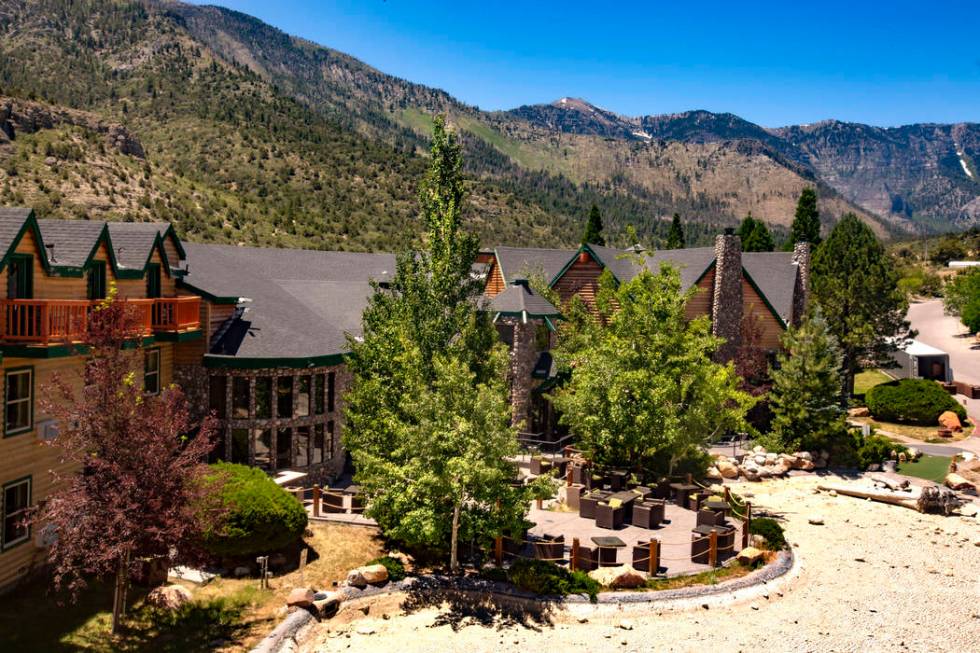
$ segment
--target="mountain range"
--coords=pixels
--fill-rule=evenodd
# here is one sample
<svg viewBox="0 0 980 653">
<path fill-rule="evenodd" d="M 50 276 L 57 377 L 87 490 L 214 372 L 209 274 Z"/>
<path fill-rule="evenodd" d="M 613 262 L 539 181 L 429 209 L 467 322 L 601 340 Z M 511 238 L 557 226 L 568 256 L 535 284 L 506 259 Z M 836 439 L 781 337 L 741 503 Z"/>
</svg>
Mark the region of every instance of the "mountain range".
<svg viewBox="0 0 980 653">
<path fill-rule="evenodd" d="M 29 203 L 45 216 L 172 220 L 185 237 L 196 240 L 339 249 L 392 250 L 408 244 L 418 234 L 413 191 L 421 174 L 433 115 L 443 113 L 462 138 L 470 201 L 466 218 L 485 244 L 557 246 L 576 243 L 592 202 L 601 208 L 612 240 L 622 240 L 628 223 L 652 246 L 662 242 L 672 213 L 682 214 L 691 243 L 703 243 L 750 212 L 784 235 L 801 189 L 817 187 L 822 218 L 828 227 L 845 212 L 855 212 L 883 236 L 950 231 L 980 224 L 980 124 L 923 124 L 886 128 L 834 121 L 767 129 L 731 114 L 698 111 L 627 118 L 574 98 L 491 113 L 470 106 L 442 91 L 387 75 L 345 54 L 289 35 L 239 11 L 160 0 L 4 0 L 0 5 L 0 204 Z"/>
</svg>

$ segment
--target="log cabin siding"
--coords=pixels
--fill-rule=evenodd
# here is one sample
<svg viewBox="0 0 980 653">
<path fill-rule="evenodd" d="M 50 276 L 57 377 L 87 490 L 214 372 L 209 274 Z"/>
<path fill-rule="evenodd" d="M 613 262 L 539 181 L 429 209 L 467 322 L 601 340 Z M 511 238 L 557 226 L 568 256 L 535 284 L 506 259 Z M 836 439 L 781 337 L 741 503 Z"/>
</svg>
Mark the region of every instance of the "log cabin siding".
<svg viewBox="0 0 980 653">
<path fill-rule="evenodd" d="M 594 310 L 599 277 L 602 273 L 604 268 L 587 252 L 582 252 L 553 285 L 560 298 L 563 306 L 575 295 L 579 295 L 589 308 Z"/>
<path fill-rule="evenodd" d="M 493 261 L 487 276 L 487 280 L 485 290 L 485 294 L 491 298 L 495 296 L 504 290 L 505 286 L 504 280 L 498 262 Z"/>
<path fill-rule="evenodd" d="M 707 316 L 710 318 L 712 314 L 712 306 L 715 275 L 715 269 L 713 265 L 704 275 L 696 285 L 697 290 L 693 297 L 689 300 L 685 308 L 686 319 L 691 320 L 700 316 Z"/>
<path fill-rule="evenodd" d="M 768 350 L 776 350 L 780 348 L 780 341 L 785 329 L 743 273 L 742 280 L 743 312 L 743 321 L 754 315 L 755 327 L 759 332 L 759 341 L 758 346 Z"/>
</svg>

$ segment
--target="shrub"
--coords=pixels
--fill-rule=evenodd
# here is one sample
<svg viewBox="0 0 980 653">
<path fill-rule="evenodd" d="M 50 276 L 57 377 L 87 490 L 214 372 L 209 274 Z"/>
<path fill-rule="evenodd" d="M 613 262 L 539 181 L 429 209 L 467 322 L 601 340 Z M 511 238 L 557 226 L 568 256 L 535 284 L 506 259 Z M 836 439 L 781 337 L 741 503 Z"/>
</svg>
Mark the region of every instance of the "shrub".
<svg viewBox="0 0 980 653">
<path fill-rule="evenodd" d="M 507 573 L 508 580 L 519 588 L 540 595 L 559 596 L 582 593 L 588 595 L 594 603 L 601 585 L 582 571 L 571 571 L 547 561 L 538 560 L 520 559 L 511 566 Z"/>
<path fill-rule="evenodd" d="M 876 386 L 867 392 L 866 398 L 868 409 L 874 418 L 886 421 L 928 426 L 937 424 L 938 417 L 945 411 L 954 411 L 962 421 L 966 419 L 965 409 L 936 382 L 925 379 L 903 379 Z"/>
<path fill-rule="evenodd" d="M 383 556 L 366 563 L 369 565 L 379 564 L 383 566 L 387 569 L 390 582 L 396 582 L 402 580 L 407 576 L 404 565 L 401 561 L 390 556 Z"/>
<path fill-rule="evenodd" d="M 896 450 L 896 453 L 906 451 L 906 447 L 902 445 L 895 443 L 884 437 L 879 435 L 871 435 L 860 439 L 857 444 L 856 451 L 857 463 L 860 469 L 865 469 L 872 464 L 880 464 L 884 461 L 892 458 L 891 452 Z"/>
<path fill-rule="evenodd" d="M 254 555 L 278 550 L 292 543 L 301 537 L 307 525 L 307 514 L 302 505 L 259 469 L 230 463 L 216 463 L 203 482 L 217 486 L 218 497 L 225 512 L 214 524 L 204 524 L 203 534 L 206 547 L 213 555 L 233 557 Z"/>
<path fill-rule="evenodd" d="M 767 547 L 771 550 L 780 550 L 786 547 L 786 542 L 784 534 L 784 530 L 780 524 L 773 519 L 769 518 L 753 518 L 750 524 L 750 533 L 759 535 L 763 537 Z"/>
</svg>

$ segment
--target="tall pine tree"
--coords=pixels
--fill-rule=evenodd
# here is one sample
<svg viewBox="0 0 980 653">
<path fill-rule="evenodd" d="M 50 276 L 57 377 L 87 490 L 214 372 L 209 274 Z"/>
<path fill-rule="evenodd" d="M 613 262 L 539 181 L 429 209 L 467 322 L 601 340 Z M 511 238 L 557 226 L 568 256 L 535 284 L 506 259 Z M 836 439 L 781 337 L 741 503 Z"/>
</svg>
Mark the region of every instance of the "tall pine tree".
<svg viewBox="0 0 980 653">
<path fill-rule="evenodd" d="M 605 242 L 603 234 L 603 225 L 601 215 L 599 209 L 596 204 L 593 204 L 590 210 L 585 230 L 582 239 L 582 244 L 594 244 L 604 246 Z"/>
<path fill-rule="evenodd" d="M 819 212 L 817 206 L 817 196 L 815 190 L 811 187 L 806 187 L 802 191 L 798 201 L 793 222 L 791 226 L 790 236 L 786 247 L 791 250 L 796 243 L 803 242 L 808 242 L 814 247 L 821 242 Z"/>
<path fill-rule="evenodd" d="M 844 215 L 813 256 L 811 282 L 813 298 L 823 311 L 831 333 L 837 340 L 843 352 L 843 401 L 852 394 L 855 373 L 866 367 L 894 367 L 893 354 L 913 334 L 905 317 L 908 306 L 905 295 L 898 287 L 899 276 L 890 257 L 869 227 L 852 213 Z"/>
<path fill-rule="evenodd" d="M 685 237 L 682 222 L 679 214 L 675 212 L 673 216 L 667 239 L 666 249 L 680 249 L 685 248 Z"/>
<path fill-rule="evenodd" d="M 754 219 L 750 211 L 737 231 L 742 243 L 742 250 L 746 252 L 760 252 L 773 251 L 774 247 L 774 241 L 771 233 L 766 225 L 763 221 Z"/>
</svg>

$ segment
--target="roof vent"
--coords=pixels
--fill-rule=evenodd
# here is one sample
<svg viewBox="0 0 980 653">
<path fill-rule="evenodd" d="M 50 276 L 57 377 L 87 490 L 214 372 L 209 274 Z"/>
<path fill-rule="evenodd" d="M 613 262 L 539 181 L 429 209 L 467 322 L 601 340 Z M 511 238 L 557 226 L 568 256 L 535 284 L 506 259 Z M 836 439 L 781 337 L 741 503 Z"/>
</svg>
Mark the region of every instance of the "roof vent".
<svg viewBox="0 0 980 653">
<path fill-rule="evenodd" d="M 56 262 L 55 253 L 55 244 L 50 243 L 45 245 L 48 250 L 49 250 L 48 255 L 48 260 L 53 263 Z"/>
<path fill-rule="evenodd" d="M 510 284 L 514 286 L 520 286 L 530 290 L 529 283 L 528 279 L 524 278 L 515 278 Z"/>
</svg>

